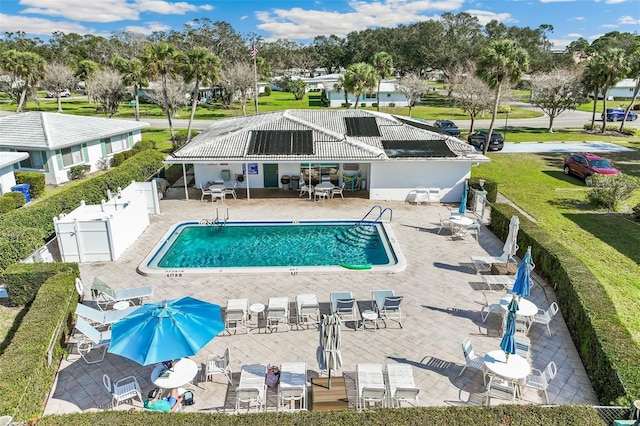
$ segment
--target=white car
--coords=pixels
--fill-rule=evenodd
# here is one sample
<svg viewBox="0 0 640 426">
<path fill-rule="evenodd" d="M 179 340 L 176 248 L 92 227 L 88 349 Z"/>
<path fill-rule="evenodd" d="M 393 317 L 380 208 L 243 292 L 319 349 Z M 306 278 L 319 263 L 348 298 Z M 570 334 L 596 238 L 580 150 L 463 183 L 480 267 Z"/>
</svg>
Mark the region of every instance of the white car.
<svg viewBox="0 0 640 426">
<path fill-rule="evenodd" d="M 64 98 L 72 96 L 69 90 L 64 90 L 59 93 L 60 97 Z M 54 92 L 47 92 L 46 97 L 49 98 L 54 98 L 56 97 Z"/>
</svg>

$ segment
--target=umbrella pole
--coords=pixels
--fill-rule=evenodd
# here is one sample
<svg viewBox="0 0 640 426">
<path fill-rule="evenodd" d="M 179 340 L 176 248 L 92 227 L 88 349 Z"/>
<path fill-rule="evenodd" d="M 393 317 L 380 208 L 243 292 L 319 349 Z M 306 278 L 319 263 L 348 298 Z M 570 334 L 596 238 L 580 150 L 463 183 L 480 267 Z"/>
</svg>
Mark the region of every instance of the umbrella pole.
<svg viewBox="0 0 640 426">
<path fill-rule="evenodd" d="M 328 379 L 328 389 L 331 389 L 331 370 L 329 367 L 328 372 L 329 370 Z"/>
</svg>

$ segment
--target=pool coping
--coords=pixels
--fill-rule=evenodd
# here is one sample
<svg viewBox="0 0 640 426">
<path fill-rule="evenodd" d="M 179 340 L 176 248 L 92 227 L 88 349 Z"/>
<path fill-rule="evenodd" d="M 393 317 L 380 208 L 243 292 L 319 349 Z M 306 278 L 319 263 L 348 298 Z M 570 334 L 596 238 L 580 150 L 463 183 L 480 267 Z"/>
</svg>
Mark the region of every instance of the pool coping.
<svg viewBox="0 0 640 426">
<path fill-rule="evenodd" d="M 169 242 L 169 238 L 179 227 L 187 225 L 200 225 L 217 226 L 223 223 L 207 220 L 187 221 L 174 224 L 167 230 L 138 265 L 135 271 L 144 276 L 165 276 L 171 278 L 177 278 L 215 274 L 238 274 L 283 273 L 294 275 L 300 274 L 371 273 L 377 274 L 382 273 L 398 273 L 407 268 L 407 262 L 389 222 L 381 221 L 374 222 L 381 225 L 387 240 L 384 244 L 392 256 L 396 258 L 396 263 L 388 265 L 373 265 L 369 268 L 363 269 L 356 266 L 343 265 L 313 266 L 271 266 L 237 267 L 187 268 L 157 268 L 148 266 L 151 261 L 164 246 Z M 310 219 L 305 220 L 237 220 L 226 222 L 233 224 L 292 224 L 315 223 L 357 223 L 362 221 L 349 219 L 342 220 Z M 369 224 L 374 221 L 364 221 Z"/>
</svg>

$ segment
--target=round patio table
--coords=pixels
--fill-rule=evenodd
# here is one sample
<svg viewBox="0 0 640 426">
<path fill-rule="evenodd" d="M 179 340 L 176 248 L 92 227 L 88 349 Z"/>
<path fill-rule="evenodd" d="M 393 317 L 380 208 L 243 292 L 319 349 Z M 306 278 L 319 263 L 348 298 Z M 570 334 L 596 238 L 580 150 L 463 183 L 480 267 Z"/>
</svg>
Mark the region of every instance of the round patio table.
<svg viewBox="0 0 640 426">
<path fill-rule="evenodd" d="M 538 310 L 537 306 L 532 302 L 523 298 L 518 301 L 518 309 L 516 313 L 517 316 L 532 317 L 537 314 Z M 505 312 L 508 308 L 508 306 L 511 301 L 513 296 L 508 296 L 500 299 L 500 305 Z"/>
<path fill-rule="evenodd" d="M 520 380 L 525 378 L 531 373 L 531 367 L 528 361 L 522 357 L 516 354 L 510 354 L 507 361 L 505 352 L 501 350 L 493 350 L 484 355 L 484 364 L 489 371 L 498 376 L 511 380 Z"/>
<path fill-rule="evenodd" d="M 188 358 L 182 358 L 176 362 L 171 369 L 167 369 L 162 363 L 157 365 L 153 370 L 151 374 L 151 381 L 156 386 L 163 389 L 171 389 L 180 387 L 192 381 L 198 371 L 198 367 L 195 361 Z"/>
</svg>

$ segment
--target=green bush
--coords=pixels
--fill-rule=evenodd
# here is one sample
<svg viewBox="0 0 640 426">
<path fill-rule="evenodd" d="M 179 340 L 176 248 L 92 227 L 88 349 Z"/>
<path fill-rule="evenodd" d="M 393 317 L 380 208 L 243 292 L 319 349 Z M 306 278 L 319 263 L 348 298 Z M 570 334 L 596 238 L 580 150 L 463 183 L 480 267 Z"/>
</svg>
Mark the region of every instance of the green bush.
<svg viewBox="0 0 640 426">
<path fill-rule="evenodd" d="M 392 108 L 396 106 L 396 104 L 394 103 L 389 103 L 388 106 Z"/>
<path fill-rule="evenodd" d="M 115 424 L 149 426 L 160 424 L 164 425 L 187 426 L 202 424 L 213 424 L 221 426 L 235 426 L 239 425 L 252 426 L 274 425 L 285 426 L 314 426 L 341 425 L 345 426 L 376 425 L 408 425 L 412 426 L 433 425 L 465 426 L 469 425 L 482 426 L 510 425 L 527 426 L 568 426 L 572 425 L 589 426 L 603 426 L 602 421 L 593 407 L 582 405 L 564 405 L 556 407 L 546 407 L 531 405 L 505 404 L 491 407 L 473 406 L 422 407 L 417 408 L 383 409 L 361 412 L 355 410 L 316 412 L 280 413 L 276 412 L 243 414 L 239 415 L 199 413 L 181 413 L 171 414 L 143 411 L 128 411 L 116 410 L 101 412 L 90 412 L 68 415 L 45 416 L 38 421 L 39 426 L 59 425 L 66 424 L 79 426 L 110 425 Z"/>
<path fill-rule="evenodd" d="M 478 190 L 481 189 L 480 183 L 480 179 L 483 179 L 485 181 L 483 186 L 485 191 L 487 191 L 487 200 L 491 203 L 495 203 L 497 199 L 498 190 L 498 186 L 496 182 L 492 180 L 487 178 L 474 177 L 469 179 L 469 185 L 470 187 Z"/>
<path fill-rule="evenodd" d="M 32 302 L 36 296 L 42 284 L 48 279 L 57 273 L 77 270 L 77 264 L 61 263 L 17 263 L 11 265 L 3 271 L 0 276 L 7 289 L 9 296 L 9 300 L 2 303 L 8 306 L 24 306 Z"/>
<path fill-rule="evenodd" d="M 272 91 L 271 87 L 267 85 L 266 87 L 265 85 L 264 91 L 264 95 L 266 96 L 270 96 Z"/>
<path fill-rule="evenodd" d="M 87 204 L 99 204 L 101 200 L 106 197 L 107 189 L 115 191 L 117 187 L 126 187 L 133 181 L 145 181 L 163 167 L 164 154 L 154 150 L 145 150 L 126 161 L 117 168 L 86 180 L 82 185 L 70 187 L 51 197 L 25 209 L 16 210 L 0 215 L 0 267 L 4 268 L 13 263 L 20 261 L 42 245 L 45 240 L 53 235 L 54 229 L 52 218 L 62 213 L 67 213 L 78 207 L 81 201 L 85 200 Z M 17 223 L 24 231 L 18 234 L 14 229 Z M 7 237 L 9 229 L 16 236 L 12 238 Z"/>
<path fill-rule="evenodd" d="M 41 197 L 45 190 L 45 176 L 43 173 L 35 172 L 29 172 L 15 171 L 14 174 L 16 179 L 16 183 L 21 184 L 30 184 L 30 195 L 31 199 L 35 199 Z"/>
<path fill-rule="evenodd" d="M 512 206 L 498 203 L 492 206 L 490 229 L 503 240 L 507 237 L 510 217 L 515 214 L 520 217 L 520 231 L 518 235 L 518 243 L 522 255 L 528 246 L 532 246 L 532 256 L 536 264 L 536 272 L 553 284 L 560 309 L 588 375 L 601 403 L 617 405 L 628 405 L 640 395 L 640 349 L 627 329 L 618 317 L 615 306 L 600 282 L 583 263 L 557 241 L 555 237 L 548 234 L 535 224 L 519 214 Z"/>
<path fill-rule="evenodd" d="M 594 174 L 586 179 L 586 183 L 589 188 L 587 195 L 588 201 L 597 207 L 602 207 L 612 210 L 617 211 L 622 202 L 630 198 L 638 187 L 637 180 L 631 176 L 623 175 L 609 175 Z"/>
<path fill-rule="evenodd" d="M 72 166 L 69 171 L 69 178 L 72 180 L 78 180 L 84 178 L 90 170 L 91 166 L 86 164 L 84 165 L 80 165 Z"/>
<path fill-rule="evenodd" d="M 138 142 L 131 148 L 131 150 L 134 154 L 148 149 L 156 149 L 156 142 L 153 140 L 142 140 Z"/>
<path fill-rule="evenodd" d="M 368 105 L 365 103 L 361 103 L 360 105 L 361 107 L 365 107 Z"/>
<path fill-rule="evenodd" d="M 10 343 L 0 357 L 0 414 L 13 416 L 14 421 L 22 421 L 40 416 L 43 411 L 45 403 L 53 384 L 65 347 L 65 343 L 71 328 L 71 321 L 78 299 L 74 286 L 74 281 L 78 274 L 77 264 L 32 264 L 22 266 L 28 269 L 33 267 L 42 268 L 37 276 L 44 277 L 43 268 L 51 268 L 51 276 L 43 282 L 37 295 L 13 336 Z M 52 364 L 48 366 L 46 353 L 53 335 L 58 338 L 54 340 L 51 354 Z M 63 325 L 58 335 L 56 335 L 58 324 Z"/>
<path fill-rule="evenodd" d="M 132 150 L 128 150 L 128 151 L 119 152 L 114 154 L 112 158 L 112 162 L 111 166 L 116 167 L 122 164 L 122 163 L 136 154 L 137 153 Z"/>
<path fill-rule="evenodd" d="M 26 203 L 26 199 L 23 193 L 12 191 L 0 196 L 0 214 L 15 210 L 21 207 Z"/>
<path fill-rule="evenodd" d="M 632 209 L 633 214 L 634 216 L 634 220 L 636 221 L 640 221 L 640 204 L 636 204 Z"/>
</svg>

